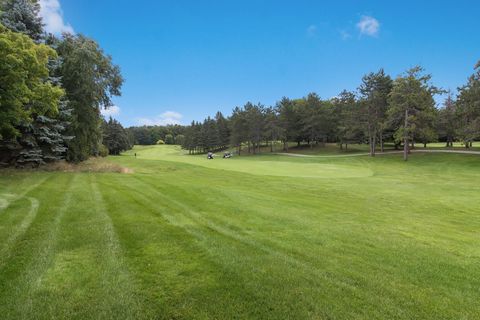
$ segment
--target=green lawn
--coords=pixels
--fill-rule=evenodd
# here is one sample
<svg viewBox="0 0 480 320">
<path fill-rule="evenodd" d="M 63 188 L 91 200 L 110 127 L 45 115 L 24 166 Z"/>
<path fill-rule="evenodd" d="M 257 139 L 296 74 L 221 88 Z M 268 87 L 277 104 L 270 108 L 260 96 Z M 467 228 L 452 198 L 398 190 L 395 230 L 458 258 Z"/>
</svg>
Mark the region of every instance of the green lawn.
<svg viewBox="0 0 480 320">
<path fill-rule="evenodd" d="M 379 319 L 480 319 L 480 156 L 448 154 L 412 154 L 410 162 L 404 163 L 399 154 L 379 157 L 300 158 L 268 155 L 207 161 L 204 156 L 187 156 L 174 147 L 141 147 L 110 160 L 135 172 L 131 174 L 107 173 L 59 173 L 0 171 L 0 314 L 2 319 Z"/>
</svg>

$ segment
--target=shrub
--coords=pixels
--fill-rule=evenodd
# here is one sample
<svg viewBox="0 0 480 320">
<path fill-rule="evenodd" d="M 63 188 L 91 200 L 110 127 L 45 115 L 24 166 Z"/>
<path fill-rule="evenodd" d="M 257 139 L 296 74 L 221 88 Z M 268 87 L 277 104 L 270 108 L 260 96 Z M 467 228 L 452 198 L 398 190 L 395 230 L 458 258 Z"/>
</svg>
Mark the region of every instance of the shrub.
<svg viewBox="0 0 480 320">
<path fill-rule="evenodd" d="M 161 140 L 158 140 L 156 144 L 159 145 L 164 145 L 165 143 L 165 141 L 164 141 L 160 139 Z"/>
<path fill-rule="evenodd" d="M 175 141 L 174 140 L 174 136 L 171 134 L 167 134 L 165 137 L 165 143 L 169 145 L 173 145 Z"/>
<path fill-rule="evenodd" d="M 102 157 L 107 157 L 109 155 L 109 151 L 107 147 L 106 146 L 102 144 L 99 148 L 99 156 Z"/>
<path fill-rule="evenodd" d="M 175 144 L 178 145 L 184 145 L 185 140 L 185 136 L 183 135 L 179 135 L 175 137 Z"/>
</svg>

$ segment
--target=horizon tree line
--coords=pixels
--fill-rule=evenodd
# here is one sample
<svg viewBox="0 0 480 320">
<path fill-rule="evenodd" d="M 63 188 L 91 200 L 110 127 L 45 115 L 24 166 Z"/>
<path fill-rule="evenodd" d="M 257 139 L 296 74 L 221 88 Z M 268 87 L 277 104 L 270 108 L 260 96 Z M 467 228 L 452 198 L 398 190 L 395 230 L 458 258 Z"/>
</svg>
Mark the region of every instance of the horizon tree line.
<svg viewBox="0 0 480 320">
<path fill-rule="evenodd" d="M 284 97 L 273 106 L 266 106 L 249 102 L 242 107 L 235 107 L 230 116 L 226 117 L 219 111 L 214 118 L 208 117 L 202 122 L 194 121 L 185 130 L 183 148 L 191 154 L 235 148 L 239 155 L 245 152 L 254 154 L 259 153 L 262 146 L 275 153 L 277 143 L 281 142 L 283 151 L 288 151 L 290 143 L 295 142 L 299 147 L 303 142 L 311 147 L 328 143 L 337 143 L 340 148 L 348 148 L 349 144 L 369 144 L 370 154 L 373 158 L 378 150 L 384 152 L 386 143 L 392 143 L 396 149 L 403 147 L 405 161 L 411 150 L 418 143 L 425 145 L 432 142 L 445 141 L 447 147 L 452 147 L 454 141 L 462 141 L 466 148 L 471 148 L 474 140 L 480 138 L 480 61 L 474 68 L 475 72 L 468 80 L 467 84 L 458 89 L 458 93 L 456 97 L 432 84 L 432 76 L 419 66 L 413 67 L 394 79 L 382 69 L 365 75 L 356 91 L 343 91 L 336 97 L 329 99 L 321 99 L 315 92 L 299 99 L 291 99 Z M 447 93 L 447 98 L 440 108 L 436 107 L 435 96 Z"/>
</svg>

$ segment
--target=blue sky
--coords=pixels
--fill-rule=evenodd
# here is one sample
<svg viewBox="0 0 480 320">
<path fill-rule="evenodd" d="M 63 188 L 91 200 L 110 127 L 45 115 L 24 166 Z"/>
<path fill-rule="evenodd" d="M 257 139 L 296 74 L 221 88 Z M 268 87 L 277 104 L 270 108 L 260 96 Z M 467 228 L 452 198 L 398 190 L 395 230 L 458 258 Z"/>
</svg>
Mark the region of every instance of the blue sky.
<svg viewBox="0 0 480 320">
<path fill-rule="evenodd" d="M 428 70 L 437 86 L 453 90 L 464 83 L 480 57 L 480 35 L 478 24 L 480 2 L 463 0 L 451 1 L 329 1 L 229 1 L 86 0 L 41 0 L 44 18 L 50 31 L 69 30 L 87 35 L 98 41 L 120 66 L 126 81 L 123 90 L 123 96 L 114 100 L 117 107 L 110 112 L 125 125 L 180 123 L 186 124 L 193 120 L 201 120 L 219 110 L 227 114 L 235 107 L 249 101 L 272 105 L 283 96 L 297 98 L 316 91 L 322 98 L 330 98 L 344 89 L 351 90 L 357 88 L 363 75 L 382 67 L 394 77 L 418 63 Z"/>
</svg>

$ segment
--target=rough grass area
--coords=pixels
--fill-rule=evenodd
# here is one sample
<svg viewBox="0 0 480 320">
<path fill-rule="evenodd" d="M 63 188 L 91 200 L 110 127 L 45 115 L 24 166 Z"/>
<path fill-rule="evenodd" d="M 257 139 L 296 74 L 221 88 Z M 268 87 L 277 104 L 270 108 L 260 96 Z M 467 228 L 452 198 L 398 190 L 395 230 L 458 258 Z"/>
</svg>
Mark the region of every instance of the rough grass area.
<svg viewBox="0 0 480 320">
<path fill-rule="evenodd" d="M 63 161 L 52 163 L 41 167 L 40 170 L 49 171 L 67 172 L 72 173 L 76 172 L 107 173 L 105 172 L 114 173 L 133 173 L 133 170 L 112 162 L 104 158 L 92 158 L 86 161 L 76 164 Z"/>
<path fill-rule="evenodd" d="M 0 316 L 5 319 L 480 319 L 480 214 L 480 157 L 475 155 L 439 154 L 412 154 L 410 162 L 404 163 L 399 154 L 376 157 L 302 158 L 275 156 L 206 160 L 204 156 L 186 156 L 172 146 L 137 148 L 123 156 L 110 158 L 106 161 L 120 167 L 134 169 L 134 174 L 83 172 L 0 172 Z"/>
</svg>

